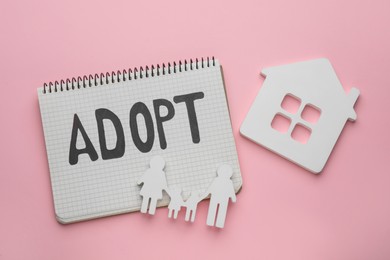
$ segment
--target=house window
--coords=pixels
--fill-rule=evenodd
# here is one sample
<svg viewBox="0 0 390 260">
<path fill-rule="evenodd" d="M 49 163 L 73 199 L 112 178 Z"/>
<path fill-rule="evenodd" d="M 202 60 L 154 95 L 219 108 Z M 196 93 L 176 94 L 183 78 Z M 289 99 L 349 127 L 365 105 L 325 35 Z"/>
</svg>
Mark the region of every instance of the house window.
<svg viewBox="0 0 390 260">
<path fill-rule="evenodd" d="M 294 127 L 291 133 L 291 137 L 295 140 L 301 143 L 306 144 L 310 137 L 311 133 L 311 129 L 304 125 L 300 123 L 297 123 Z"/>
<path fill-rule="evenodd" d="M 301 100 L 298 98 L 290 94 L 287 94 L 283 99 L 281 105 L 281 106 L 284 110 L 289 112 L 289 113 L 293 114 L 297 113 L 299 108 L 301 104 Z"/>
<path fill-rule="evenodd" d="M 271 123 L 271 127 L 281 133 L 290 135 L 292 139 L 299 142 L 304 144 L 307 143 L 311 136 L 312 128 L 317 123 L 319 119 L 321 114 L 321 110 L 317 107 L 311 104 L 307 103 L 303 103 L 302 100 L 297 97 L 290 94 L 286 94 L 281 103 L 282 111 L 277 113 L 274 117 Z"/>
<path fill-rule="evenodd" d="M 306 104 L 303 110 L 302 109 L 301 117 L 306 121 L 314 124 L 315 123 L 317 122 L 320 116 L 321 112 L 319 108 L 315 107 L 315 106 L 310 104 Z"/>
<path fill-rule="evenodd" d="M 273 128 L 282 133 L 286 133 L 288 130 L 291 124 L 291 119 L 288 117 L 282 114 L 278 113 L 279 114 L 276 114 L 272 121 L 271 125 L 272 127 Z"/>
</svg>

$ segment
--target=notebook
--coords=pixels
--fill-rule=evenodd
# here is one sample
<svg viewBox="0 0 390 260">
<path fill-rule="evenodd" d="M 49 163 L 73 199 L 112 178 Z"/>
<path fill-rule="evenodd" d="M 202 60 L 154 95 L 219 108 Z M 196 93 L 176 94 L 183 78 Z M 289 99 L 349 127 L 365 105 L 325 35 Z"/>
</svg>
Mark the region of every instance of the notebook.
<svg viewBox="0 0 390 260">
<path fill-rule="evenodd" d="M 234 172 L 232 179 L 236 193 L 241 189 L 242 181 L 236 149 L 232 131 L 221 66 L 217 59 L 209 58 L 137 68 L 102 74 L 97 74 L 52 82 L 37 88 L 47 153 L 56 218 L 61 223 L 68 223 L 140 210 L 142 196 L 139 195 L 140 188 L 136 183 L 148 168 L 150 159 L 156 155 L 162 156 L 166 162 L 165 171 L 168 186 L 182 189 L 184 199 L 193 191 L 205 191 L 216 176 L 216 168 L 223 163 L 231 164 Z M 164 193 L 164 197 L 157 206 L 166 206 L 169 201 L 168 195 Z"/>
</svg>

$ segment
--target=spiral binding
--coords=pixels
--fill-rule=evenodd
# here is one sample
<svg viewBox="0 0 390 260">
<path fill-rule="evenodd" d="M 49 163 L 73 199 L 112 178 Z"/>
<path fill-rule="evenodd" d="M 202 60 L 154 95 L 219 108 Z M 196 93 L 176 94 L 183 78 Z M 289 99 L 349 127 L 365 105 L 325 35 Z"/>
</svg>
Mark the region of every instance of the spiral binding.
<svg viewBox="0 0 390 260">
<path fill-rule="evenodd" d="M 201 58 L 200 62 L 197 58 L 194 62 L 191 58 L 188 63 L 187 59 L 183 61 L 176 62 L 159 65 L 147 67 L 148 66 L 124 70 L 115 72 L 115 71 L 97 74 L 74 77 L 63 80 L 46 83 L 43 86 L 43 94 L 66 91 L 102 85 L 130 80 L 135 80 L 143 78 L 155 77 L 168 74 L 191 70 L 195 70 L 206 67 L 214 66 L 216 65 L 214 57 L 208 58 Z"/>
</svg>

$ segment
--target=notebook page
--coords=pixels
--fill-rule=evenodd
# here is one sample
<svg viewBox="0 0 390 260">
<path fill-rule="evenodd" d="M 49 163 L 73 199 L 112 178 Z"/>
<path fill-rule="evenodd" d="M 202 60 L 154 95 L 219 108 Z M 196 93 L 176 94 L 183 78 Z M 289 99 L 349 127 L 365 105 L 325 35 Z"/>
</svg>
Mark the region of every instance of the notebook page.
<svg viewBox="0 0 390 260">
<path fill-rule="evenodd" d="M 149 167 L 149 161 L 155 155 L 161 155 L 166 161 L 165 171 L 168 187 L 182 188 L 184 198 L 192 191 L 205 191 L 215 177 L 217 166 L 222 163 L 227 163 L 232 166 L 234 173 L 232 178 L 236 192 L 240 189 L 242 181 L 228 110 L 220 67 L 217 60 L 213 66 L 196 69 L 151 77 L 146 77 L 98 86 L 89 87 L 66 91 L 61 91 L 43 94 L 43 88 L 38 89 L 38 93 L 50 172 L 56 215 L 59 222 L 66 223 L 139 210 L 141 203 L 137 181 Z M 101 108 L 109 109 L 119 118 L 123 129 L 125 142 L 125 152 L 121 158 L 103 160 L 101 155 L 97 123 L 94 111 Z M 154 138 L 152 149 L 145 153 L 138 150 L 133 141 L 130 125 L 130 110 L 136 102 L 143 102 L 149 110 L 153 120 Z M 98 159 L 94 161 L 86 154 L 79 155 L 77 164 L 71 165 L 69 161 L 70 142 L 75 113 L 76 114 L 98 155 Z M 166 149 L 161 148 L 153 105 L 154 99 L 165 99 L 171 101 L 175 112 L 173 118 L 163 123 L 166 142 Z M 185 102 L 175 103 L 174 97 L 203 91 L 204 97 L 194 101 L 200 139 L 199 143 L 193 143 L 187 108 Z M 111 122 L 103 120 L 108 149 L 114 148 L 117 140 L 115 129 Z M 137 116 L 139 135 L 144 142 L 147 138 L 145 122 L 142 116 Z M 78 132 L 76 145 L 79 150 L 86 146 L 82 135 Z M 169 198 L 165 195 L 159 206 L 167 205 Z M 163 115 L 167 111 L 160 111 Z"/>
</svg>

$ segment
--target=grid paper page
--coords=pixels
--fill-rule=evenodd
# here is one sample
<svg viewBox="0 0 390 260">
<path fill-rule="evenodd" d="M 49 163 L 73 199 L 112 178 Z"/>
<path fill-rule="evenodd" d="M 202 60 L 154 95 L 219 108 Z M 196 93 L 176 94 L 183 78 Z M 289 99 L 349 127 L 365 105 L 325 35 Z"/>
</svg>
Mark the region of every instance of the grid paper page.
<svg viewBox="0 0 390 260">
<path fill-rule="evenodd" d="M 151 77 L 146 77 L 114 83 L 65 91 L 61 91 L 43 94 L 43 89 L 39 88 L 38 93 L 44 132 L 56 214 L 58 221 L 67 223 L 139 210 L 142 198 L 139 194 L 140 188 L 136 183 L 149 167 L 149 160 L 156 155 L 161 155 L 166 162 L 165 170 L 168 187 L 182 188 L 184 200 L 192 190 L 204 192 L 215 178 L 217 166 L 225 162 L 231 165 L 234 172 L 232 178 L 236 192 L 241 188 L 242 180 L 230 121 L 220 65 L 217 60 L 213 66 Z M 120 158 L 103 160 L 101 155 L 95 109 L 106 108 L 116 114 L 121 121 L 125 138 L 125 154 Z M 153 118 L 155 140 L 151 152 L 141 153 L 134 144 L 131 133 L 129 120 L 130 110 L 136 102 L 144 102 Z M 69 165 L 69 153 L 74 114 L 78 116 L 99 157 L 95 162 L 86 154 L 80 154 L 77 165 Z M 153 105 L 153 99 L 167 99 L 174 105 L 175 114 L 172 119 L 163 123 L 167 146 L 164 150 L 160 148 L 160 143 Z M 199 130 L 200 142 L 193 144 L 186 104 L 173 102 L 173 96 L 189 94 L 196 92 L 203 92 L 205 97 L 194 101 Z M 117 137 L 112 123 L 103 120 L 108 150 L 115 147 Z M 144 142 L 147 136 L 145 122 L 142 116 L 137 116 L 140 137 Z M 78 131 L 76 148 L 81 149 L 85 147 L 82 136 Z M 159 201 L 158 206 L 166 206 L 170 199 L 165 193 L 163 200 Z"/>
</svg>

